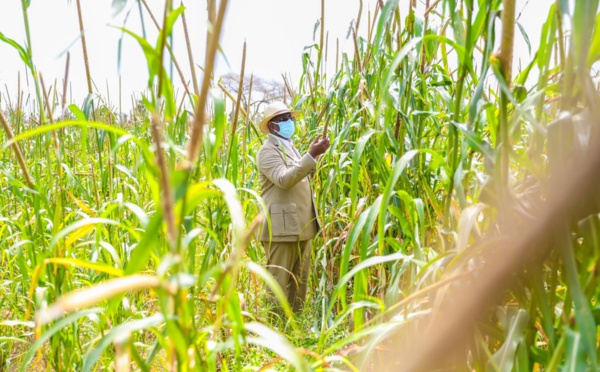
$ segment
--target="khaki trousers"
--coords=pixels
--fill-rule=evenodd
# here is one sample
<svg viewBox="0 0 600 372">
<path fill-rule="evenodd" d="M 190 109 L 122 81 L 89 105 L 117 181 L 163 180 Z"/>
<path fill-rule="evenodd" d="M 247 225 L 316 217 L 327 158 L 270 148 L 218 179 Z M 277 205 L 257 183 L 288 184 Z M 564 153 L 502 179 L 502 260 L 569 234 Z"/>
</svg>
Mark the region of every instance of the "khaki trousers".
<svg viewBox="0 0 600 372">
<path fill-rule="evenodd" d="M 267 258 L 267 269 L 276 280 L 283 290 L 294 312 L 298 313 L 302 311 L 303 306 L 307 291 L 307 287 L 311 258 L 311 240 L 291 242 L 262 242 L 264 246 Z"/>
</svg>

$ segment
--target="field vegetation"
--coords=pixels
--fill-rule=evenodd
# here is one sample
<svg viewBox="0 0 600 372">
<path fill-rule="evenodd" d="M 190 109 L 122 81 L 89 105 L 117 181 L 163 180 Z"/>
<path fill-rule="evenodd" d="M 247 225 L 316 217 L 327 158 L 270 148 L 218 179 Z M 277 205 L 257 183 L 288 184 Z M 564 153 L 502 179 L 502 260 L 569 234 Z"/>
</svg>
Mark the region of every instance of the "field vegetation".
<svg viewBox="0 0 600 372">
<path fill-rule="evenodd" d="M 262 106 L 242 63 L 236 84 L 225 85 L 213 72 L 221 30 L 228 27 L 225 12 L 229 1 L 207 0 L 209 29 L 205 61 L 189 60 L 176 60 L 171 50 L 173 28 L 184 27 L 192 16 L 177 2 L 165 0 L 163 14 L 151 14 L 145 0 L 112 2 L 160 30 L 156 41 L 143 37 L 146 31 L 122 28 L 123 37 L 135 39 L 145 54 L 149 88 L 135 97 L 137 103 L 126 116 L 95 88 L 89 69 L 85 81 L 89 94 L 83 102 L 68 102 L 68 66 L 63 84 L 48 85 L 36 68 L 27 15 L 30 1 L 22 0 L 22 14 L 28 37 L 23 44 L 10 38 L 10 30 L 1 29 L 0 40 L 11 45 L 27 67 L 33 90 L 1 93 L 0 175 L 0 370 L 230 371 L 317 370 L 595 371 L 599 370 L 600 278 L 600 97 L 594 69 L 600 56 L 600 23 L 597 0 L 577 1 L 556 0 L 540 20 L 541 38 L 529 64 L 512 68 L 514 38 L 529 40 L 517 20 L 516 0 L 426 0 L 423 12 L 412 1 L 407 13 L 401 12 L 398 0 L 379 1 L 365 24 L 354 22 L 347 35 L 354 45 L 353 53 L 331 52 L 325 14 L 317 15 L 316 41 L 301 53 L 304 72 L 297 82 L 283 76 L 283 100 L 303 114 L 296 144 L 305 151 L 316 135 L 327 133 L 332 143 L 312 180 L 323 228 L 315 240 L 308 302 L 302 314 L 295 315 L 266 269 L 262 245 L 254 238 L 264 216 L 255 157 L 264 138 L 257 131 Z M 274 313 L 265 298 L 268 286 L 279 296 L 285 315 Z M 174 79 L 186 87 L 184 94 L 175 94 Z M 84 26 L 81 22 L 83 58 L 87 60 Z M 335 59 L 334 74 L 324 67 Z M 81 2 L 73 4 L 81 21 Z"/>
</svg>

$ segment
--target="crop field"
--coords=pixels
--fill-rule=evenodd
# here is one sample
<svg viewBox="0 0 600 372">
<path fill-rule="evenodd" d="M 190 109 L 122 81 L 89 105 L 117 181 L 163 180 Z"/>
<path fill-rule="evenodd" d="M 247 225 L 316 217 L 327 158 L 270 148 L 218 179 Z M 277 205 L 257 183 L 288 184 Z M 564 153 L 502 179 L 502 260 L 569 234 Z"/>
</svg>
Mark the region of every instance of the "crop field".
<svg viewBox="0 0 600 372">
<path fill-rule="evenodd" d="M 146 17 L 145 27 L 159 31 L 151 40 L 144 30 L 122 28 L 122 37 L 135 41 L 147 60 L 148 88 L 135 94 L 133 108 L 126 113 L 96 88 L 89 69 L 85 81 L 70 81 L 68 62 L 63 82 L 44 81 L 43 71 L 36 70 L 35 45 L 31 46 L 28 0 L 21 0 L 26 41 L 17 40 L 0 24 L 0 40 L 21 58 L 28 78 L 21 74 L 18 89 L 0 94 L 0 370 L 13 371 L 443 371 L 599 371 L 600 365 L 600 96 L 597 70 L 600 53 L 599 0 L 552 1 L 547 14 L 538 14 L 540 36 L 528 62 L 514 66 L 515 38 L 530 40 L 516 18 L 526 0 L 425 0 L 402 7 L 399 0 L 377 1 L 369 13 L 361 0 L 359 14 L 348 32 L 353 52 L 341 52 L 327 36 L 327 18 L 316 13 L 315 42 L 298 55 L 304 70 L 298 81 L 282 75 L 280 97 L 265 96 L 244 66 L 228 82 L 214 73 L 220 37 L 227 26 L 227 0 L 206 0 L 208 20 L 190 12 L 178 1 L 164 0 L 163 13 L 152 14 L 145 0 L 113 0 L 114 7 L 130 9 L 132 17 Z M 295 313 L 266 267 L 265 251 L 257 236 L 267 213 L 260 189 L 257 154 L 266 137 L 258 130 L 266 100 L 277 98 L 301 113 L 294 144 L 304 154 L 318 135 L 327 135 L 332 143 L 310 178 L 322 227 L 313 241 L 308 297 L 301 313 Z M 195 62 L 187 34 L 188 22 L 209 23 L 204 60 Z M 177 60 L 171 48 L 174 29 L 184 28 L 190 54 Z M 87 99 L 70 102 L 68 84 L 86 86 Z M 74 18 L 86 8 L 86 1 L 71 3 Z M 88 60 L 84 36 L 79 38 L 84 54 L 67 57 Z M 334 72 L 324 67 L 335 60 Z"/>
</svg>

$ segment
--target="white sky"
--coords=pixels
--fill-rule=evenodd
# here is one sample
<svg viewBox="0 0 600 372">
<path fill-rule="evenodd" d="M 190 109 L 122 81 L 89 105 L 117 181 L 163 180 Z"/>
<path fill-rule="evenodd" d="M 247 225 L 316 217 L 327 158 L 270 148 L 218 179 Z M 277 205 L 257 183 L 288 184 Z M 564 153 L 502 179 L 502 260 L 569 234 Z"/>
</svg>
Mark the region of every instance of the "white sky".
<svg viewBox="0 0 600 372">
<path fill-rule="evenodd" d="M 230 66 L 220 56 L 217 63 L 217 74 L 240 71 L 243 42 L 247 41 L 246 75 L 254 74 L 265 78 L 280 79 L 282 73 L 291 73 L 294 85 L 302 72 L 301 60 L 303 48 L 313 43 L 313 29 L 320 16 L 321 0 L 229 0 L 221 41 L 221 46 Z M 31 0 L 29 15 L 34 63 L 43 76 L 47 89 L 56 82 L 61 91 L 67 48 L 72 55 L 69 75 L 74 103 L 81 104 L 87 90 L 79 33 L 76 4 L 74 0 Z M 118 105 L 118 86 L 117 47 L 121 32 L 110 26 L 122 26 L 127 10 L 132 8 L 126 27 L 136 33 L 142 34 L 137 7 L 132 0 L 124 12 L 114 18 L 110 0 L 81 0 L 92 77 L 99 93 L 106 97 L 108 88 L 112 105 Z M 340 47 L 351 52 L 354 44 L 345 38 L 351 21 L 357 17 L 359 0 L 326 0 L 325 30 L 329 32 L 329 67 L 335 63 L 335 39 L 340 38 Z M 141 49 L 132 37 L 124 35 L 121 66 L 123 110 L 130 106 L 132 92 L 140 93 L 147 85 L 147 68 Z M 0 88 L 4 97 L 9 92 L 12 98 L 16 97 L 17 85 L 17 72 L 21 70 L 21 87 L 34 96 L 33 87 L 26 87 L 25 68 L 16 51 L 4 43 L 0 43 Z M 206 34 L 206 2 L 202 0 L 186 0 L 186 16 L 194 51 L 195 63 L 203 65 Z M 517 13 L 523 9 L 520 21 L 529 35 L 533 50 L 537 49 L 541 29 L 551 2 L 547 0 L 517 0 Z M 26 39 L 20 0 L 0 0 L 0 32 L 23 45 Z M 187 78 L 191 78 L 181 23 L 180 19 L 174 29 L 174 46 L 178 61 Z M 531 60 L 520 32 L 516 29 L 515 67 L 520 57 L 524 64 Z M 366 14 L 369 8 L 373 9 L 377 0 L 365 0 L 360 29 L 365 33 L 367 26 Z M 149 16 L 144 16 L 149 41 L 154 44 L 157 34 Z M 147 0 L 161 23 L 164 1 Z M 183 92 L 175 71 L 173 81 L 176 88 Z M 409 0 L 400 0 L 401 6 L 405 9 Z M 318 43 L 319 30 L 314 37 Z M 176 6 L 181 0 L 174 0 Z M 203 75 L 197 70 L 199 78 Z M 425 7 L 419 2 L 419 8 Z"/>
</svg>

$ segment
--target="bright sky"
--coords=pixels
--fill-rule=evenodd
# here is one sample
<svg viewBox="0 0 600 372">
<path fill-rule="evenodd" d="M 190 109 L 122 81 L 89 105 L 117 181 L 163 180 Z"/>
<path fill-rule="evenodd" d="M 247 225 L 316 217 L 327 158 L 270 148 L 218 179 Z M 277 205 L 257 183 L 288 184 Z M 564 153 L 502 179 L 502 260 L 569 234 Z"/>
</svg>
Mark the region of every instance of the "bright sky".
<svg viewBox="0 0 600 372">
<path fill-rule="evenodd" d="M 295 84 L 302 72 L 301 58 L 304 47 L 313 43 L 313 32 L 321 12 L 321 0 L 229 0 L 221 42 L 222 49 L 230 65 L 220 56 L 217 63 L 217 74 L 240 71 L 243 42 L 247 42 L 246 75 L 253 73 L 264 78 L 280 79 L 282 73 L 290 73 Z M 67 49 L 72 54 L 69 78 L 74 103 L 81 104 L 87 91 L 81 45 L 78 39 L 79 31 L 76 2 L 72 0 L 31 0 L 29 14 L 34 62 L 43 76 L 47 88 L 56 83 L 61 88 L 64 74 Z M 121 26 L 129 10 L 126 27 L 136 33 L 142 34 L 137 2 L 132 0 L 122 13 L 113 18 L 112 0 L 81 0 L 92 77 L 98 92 L 105 97 L 109 94 L 112 105 L 118 105 L 118 65 L 117 49 L 121 31 L 111 26 Z M 352 51 L 353 43 L 345 37 L 351 21 L 358 16 L 359 0 L 326 0 L 325 28 L 329 35 L 329 66 L 335 64 L 335 40 L 339 37 L 341 49 Z M 120 70 L 122 79 L 123 110 L 130 106 L 132 92 L 140 93 L 147 85 L 147 69 L 141 49 L 132 37 L 124 35 Z M 21 87 L 35 96 L 33 88 L 27 89 L 24 66 L 15 50 L 0 42 L 0 89 L 9 92 L 12 98 L 16 97 L 17 72 L 21 70 Z M 206 1 L 186 0 L 186 15 L 196 63 L 203 65 L 206 34 Z M 537 49 L 540 31 L 550 4 L 547 0 L 517 0 L 517 12 L 523 10 L 520 21 L 529 35 L 533 50 Z M 2 0 L 0 7 L 0 32 L 23 45 L 26 39 L 20 0 Z M 178 61 L 187 78 L 191 77 L 181 22 L 174 29 L 174 46 Z M 523 38 L 517 28 L 516 55 L 525 63 L 531 60 Z M 365 0 L 360 29 L 365 33 L 367 26 L 367 11 L 374 8 L 376 0 Z M 154 45 L 157 34 L 154 26 L 144 10 L 148 40 Z M 147 0 L 161 23 L 164 1 Z M 174 82 L 176 88 L 182 89 L 175 71 Z M 401 5 L 405 10 L 409 0 L 400 0 Z M 318 29 L 314 39 L 318 42 L 319 33 Z M 173 0 L 177 6 L 181 0 Z M 425 6 L 419 2 L 420 9 Z"/>
</svg>

